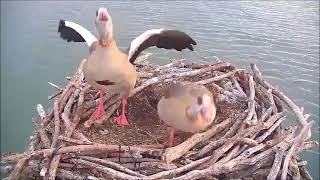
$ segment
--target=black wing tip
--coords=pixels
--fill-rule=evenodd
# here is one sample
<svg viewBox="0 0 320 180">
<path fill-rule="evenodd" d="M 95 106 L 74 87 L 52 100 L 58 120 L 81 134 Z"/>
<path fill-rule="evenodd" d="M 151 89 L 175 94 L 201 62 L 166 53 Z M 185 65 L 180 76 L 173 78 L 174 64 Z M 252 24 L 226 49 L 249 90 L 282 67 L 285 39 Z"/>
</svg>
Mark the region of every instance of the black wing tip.
<svg viewBox="0 0 320 180">
<path fill-rule="evenodd" d="M 60 33 L 60 38 L 67 41 L 68 42 L 72 42 L 70 41 L 77 42 L 85 42 L 85 40 L 76 30 L 71 28 L 67 26 L 66 27 L 65 21 L 64 19 L 60 19 L 58 29 L 58 33 Z"/>
<path fill-rule="evenodd" d="M 194 40 L 190 37 L 191 39 L 191 44 L 193 45 L 197 45 L 196 41 Z"/>
<path fill-rule="evenodd" d="M 187 48 L 192 51 L 194 51 L 193 47 L 191 46 L 193 45 L 197 45 L 196 41 L 189 35 L 185 32 L 178 30 L 165 30 L 168 32 L 176 32 L 182 35 L 182 38 L 183 36 L 185 40 L 186 38 L 186 47 L 183 49 Z"/>
<path fill-rule="evenodd" d="M 61 19 L 60 19 L 58 28 L 58 32 L 61 32 L 62 29 L 65 28 L 65 20 Z"/>
</svg>

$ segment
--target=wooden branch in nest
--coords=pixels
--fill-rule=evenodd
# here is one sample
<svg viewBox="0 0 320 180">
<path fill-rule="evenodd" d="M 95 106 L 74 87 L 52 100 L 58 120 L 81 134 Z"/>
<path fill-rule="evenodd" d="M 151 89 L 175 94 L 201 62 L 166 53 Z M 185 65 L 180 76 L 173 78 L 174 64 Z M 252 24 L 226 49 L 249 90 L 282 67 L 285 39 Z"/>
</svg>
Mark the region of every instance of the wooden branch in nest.
<svg viewBox="0 0 320 180">
<path fill-rule="evenodd" d="M 93 152 L 93 154 L 98 154 L 104 152 L 119 152 L 119 146 L 117 145 L 96 144 L 95 144 L 91 145 L 79 145 L 63 147 L 57 150 L 53 149 L 44 149 L 35 151 L 30 154 L 31 158 L 40 158 L 44 156 L 45 155 L 52 154 L 54 151 L 56 155 L 57 154 L 74 153 L 79 155 L 84 154 L 88 152 Z M 121 152 L 125 152 L 129 151 L 129 147 L 132 152 L 142 153 L 146 153 L 148 152 L 161 155 L 163 151 L 163 149 L 149 148 L 145 148 L 138 146 L 121 146 L 120 149 Z M 23 154 L 15 154 L 13 158 L 9 156 L 7 159 L 11 159 L 11 160 L 15 159 L 19 159 L 27 156 Z"/>
<path fill-rule="evenodd" d="M 37 139 L 37 133 L 34 133 L 32 137 L 31 138 L 31 142 L 26 150 L 23 155 L 25 157 L 18 159 L 18 163 L 16 165 L 14 169 L 10 174 L 8 178 L 8 179 L 13 180 L 17 180 L 21 174 L 22 171 L 25 165 L 29 160 L 31 156 L 30 155 L 34 150 L 34 146 L 35 142 Z"/>
<path fill-rule="evenodd" d="M 303 128 L 298 136 L 294 139 L 294 143 L 293 144 L 289 150 L 284 160 L 283 164 L 283 168 L 281 178 L 283 180 L 285 180 L 287 176 L 288 167 L 289 165 L 289 161 L 290 161 L 293 154 L 299 146 L 301 146 L 303 142 L 307 137 L 312 125 L 314 122 L 313 120 L 303 127 Z"/>
<path fill-rule="evenodd" d="M 162 157 L 162 159 L 169 163 L 179 158 L 180 157 L 189 150 L 195 145 L 200 142 L 203 141 L 207 140 L 213 136 L 218 133 L 222 130 L 229 124 L 230 120 L 231 119 L 227 119 L 219 124 L 213 125 L 213 127 L 205 132 L 201 133 L 194 134 L 194 135 L 182 143 L 174 147 L 168 148 L 166 150 Z"/>
<path fill-rule="evenodd" d="M 59 107 L 58 105 L 58 101 L 55 101 L 54 106 L 54 114 L 55 124 L 55 128 L 52 141 L 51 148 L 55 148 L 57 144 L 58 137 L 60 133 L 60 120 L 58 108 Z"/>
<path fill-rule="evenodd" d="M 199 81 L 197 83 L 204 85 L 215 81 L 219 81 L 221 80 L 232 76 L 239 71 L 242 71 L 242 69 L 238 69 L 234 70 L 225 74 L 211 78 Z"/>
<path fill-rule="evenodd" d="M 63 140 L 63 141 L 75 144 L 81 145 L 85 145 L 94 144 L 91 142 L 89 142 L 76 139 L 70 138 L 63 136 L 59 136 L 58 138 L 59 140 Z"/>
<path fill-rule="evenodd" d="M 183 172 L 188 171 L 196 167 L 204 162 L 208 160 L 209 157 L 205 157 L 207 158 L 200 159 L 191 163 L 188 164 L 182 167 L 176 169 L 160 172 L 156 174 L 154 174 L 150 176 L 147 177 L 150 179 L 159 179 L 169 176 L 173 176 L 179 174 Z"/>
<path fill-rule="evenodd" d="M 306 150 L 314 149 L 319 148 L 319 142 L 317 141 L 307 141 L 309 142 L 305 142 L 298 148 L 297 152 L 303 151 Z"/>
<path fill-rule="evenodd" d="M 248 112 L 247 116 L 244 121 L 246 123 L 250 125 L 254 125 L 258 122 L 254 120 L 253 121 L 253 117 L 255 113 L 255 100 L 254 102 L 255 95 L 255 91 L 253 78 L 250 74 L 249 79 L 249 91 L 248 108 Z"/>
<path fill-rule="evenodd" d="M 264 88 L 268 89 L 272 89 L 272 93 L 274 94 L 286 103 L 288 106 L 295 114 L 298 118 L 299 122 L 303 125 L 307 124 L 307 123 L 306 119 L 301 111 L 301 109 L 292 101 L 285 95 L 280 91 L 278 90 L 273 86 L 264 80 L 262 78 L 261 72 L 255 64 L 251 64 L 251 68 L 253 72 L 253 75 L 256 81 L 261 84 Z"/>
<path fill-rule="evenodd" d="M 58 91 L 53 94 L 49 96 L 48 97 L 49 100 L 53 99 L 63 93 L 63 91 Z"/>
<path fill-rule="evenodd" d="M 139 92 L 143 89 L 153 84 L 160 82 L 160 81 L 174 77 L 181 77 L 190 76 L 194 76 L 210 71 L 212 71 L 225 68 L 230 66 L 230 63 L 219 63 L 211 66 L 200 69 L 195 70 L 181 73 L 174 73 L 160 76 L 152 78 L 148 80 L 144 83 L 141 86 L 137 87 L 132 91 L 131 96 Z"/>
<path fill-rule="evenodd" d="M 107 175 L 108 178 L 116 178 L 132 180 L 141 179 L 141 176 L 139 177 L 126 174 L 115 170 L 89 161 L 78 159 L 70 159 L 70 161 L 76 164 L 77 164 L 88 167 L 89 168 L 95 169 Z"/>
<path fill-rule="evenodd" d="M 128 174 L 131 175 L 139 177 L 147 177 L 143 175 L 129 169 L 117 163 L 114 163 L 114 162 L 103 159 L 96 158 L 87 156 L 80 156 L 79 158 L 83 160 L 91 161 L 91 162 L 100 164 L 106 166 L 110 166 L 108 167 L 113 168 Z"/>
</svg>

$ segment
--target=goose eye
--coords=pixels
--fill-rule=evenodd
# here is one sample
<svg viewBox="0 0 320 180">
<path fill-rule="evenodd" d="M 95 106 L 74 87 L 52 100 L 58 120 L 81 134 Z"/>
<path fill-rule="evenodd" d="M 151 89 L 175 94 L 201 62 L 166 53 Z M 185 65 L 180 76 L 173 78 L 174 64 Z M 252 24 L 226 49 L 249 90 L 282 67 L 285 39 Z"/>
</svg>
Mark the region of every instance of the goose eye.
<svg viewBox="0 0 320 180">
<path fill-rule="evenodd" d="M 201 105 L 203 100 L 201 96 L 198 96 L 197 101 L 198 104 Z"/>
</svg>

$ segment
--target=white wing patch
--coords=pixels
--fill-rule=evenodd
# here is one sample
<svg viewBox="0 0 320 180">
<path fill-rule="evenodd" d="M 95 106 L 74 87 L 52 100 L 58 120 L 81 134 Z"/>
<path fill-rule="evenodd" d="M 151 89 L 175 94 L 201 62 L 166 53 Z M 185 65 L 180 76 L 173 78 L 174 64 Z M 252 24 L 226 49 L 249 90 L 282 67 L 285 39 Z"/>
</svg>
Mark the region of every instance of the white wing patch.
<svg viewBox="0 0 320 180">
<path fill-rule="evenodd" d="M 128 58 L 129 61 L 130 59 L 134 54 L 142 43 L 146 40 L 153 35 L 158 34 L 159 34 L 165 29 L 153 29 L 149 30 L 143 33 L 136 38 L 131 42 Z"/>
<path fill-rule="evenodd" d="M 93 42 L 97 41 L 97 38 L 89 31 L 80 25 L 73 22 L 67 21 L 65 21 L 65 26 L 69 27 L 73 29 L 79 33 L 85 40 L 87 44 L 90 47 L 91 46 Z"/>
</svg>

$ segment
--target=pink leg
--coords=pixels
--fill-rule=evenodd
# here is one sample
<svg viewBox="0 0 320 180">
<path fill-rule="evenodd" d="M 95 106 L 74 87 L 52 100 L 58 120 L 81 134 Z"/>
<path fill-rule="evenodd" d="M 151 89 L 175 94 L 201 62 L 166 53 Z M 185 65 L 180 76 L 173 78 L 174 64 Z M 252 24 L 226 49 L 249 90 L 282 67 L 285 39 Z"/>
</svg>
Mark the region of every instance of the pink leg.
<svg viewBox="0 0 320 180">
<path fill-rule="evenodd" d="M 174 144 L 174 133 L 175 129 L 171 127 L 168 127 L 168 134 L 169 132 L 168 136 L 168 140 L 165 144 L 165 146 L 172 147 Z"/>
<path fill-rule="evenodd" d="M 93 113 L 91 117 L 94 117 L 94 119 L 99 119 L 105 111 L 104 110 L 103 101 L 102 96 L 103 98 L 104 92 L 101 90 L 99 90 L 99 97 L 100 95 L 99 100 L 99 104 L 97 108 L 94 113 Z"/>
<path fill-rule="evenodd" d="M 129 124 L 125 115 L 125 109 L 127 102 L 128 101 L 124 98 L 122 98 L 122 112 L 120 116 L 116 118 L 117 123 L 120 125 L 129 125 Z"/>
</svg>

